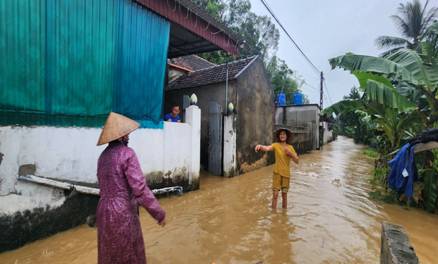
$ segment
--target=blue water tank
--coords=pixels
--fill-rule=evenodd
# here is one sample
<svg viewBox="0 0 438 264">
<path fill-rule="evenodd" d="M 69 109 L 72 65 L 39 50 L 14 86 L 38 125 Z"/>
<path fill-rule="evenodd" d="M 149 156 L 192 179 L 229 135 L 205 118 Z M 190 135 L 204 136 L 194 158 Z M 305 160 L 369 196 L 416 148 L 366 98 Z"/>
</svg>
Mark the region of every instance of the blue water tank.
<svg viewBox="0 0 438 264">
<path fill-rule="evenodd" d="M 299 92 L 295 92 L 294 94 L 293 92 L 293 99 L 292 101 L 293 105 L 302 105 L 303 103 L 303 94 Z"/>
<path fill-rule="evenodd" d="M 277 96 L 277 102 L 278 106 L 285 106 L 286 104 L 286 96 L 284 92 L 280 92 Z"/>
</svg>

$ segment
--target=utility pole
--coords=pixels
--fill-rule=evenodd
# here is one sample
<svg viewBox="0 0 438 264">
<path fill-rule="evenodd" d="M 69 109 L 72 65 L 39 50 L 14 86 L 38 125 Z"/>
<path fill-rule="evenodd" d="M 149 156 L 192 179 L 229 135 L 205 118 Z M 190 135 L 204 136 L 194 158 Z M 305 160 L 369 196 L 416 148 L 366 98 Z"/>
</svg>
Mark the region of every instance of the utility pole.
<svg viewBox="0 0 438 264">
<path fill-rule="evenodd" d="M 323 108 L 323 84 L 324 78 L 323 73 L 321 70 L 320 77 L 320 107 L 322 111 Z"/>
</svg>

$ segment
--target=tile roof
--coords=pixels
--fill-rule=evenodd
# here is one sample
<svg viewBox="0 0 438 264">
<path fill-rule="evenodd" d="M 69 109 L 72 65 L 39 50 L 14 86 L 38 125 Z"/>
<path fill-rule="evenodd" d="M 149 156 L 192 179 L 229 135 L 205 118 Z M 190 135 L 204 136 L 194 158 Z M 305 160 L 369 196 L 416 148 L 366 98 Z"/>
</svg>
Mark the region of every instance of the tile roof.
<svg viewBox="0 0 438 264">
<path fill-rule="evenodd" d="M 202 58 L 196 55 L 189 55 L 185 56 L 172 59 L 169 61 L 173 64 L 195 71 L 215 66 L 217 65 Z"/>
<path fill-rule="evenodd" d="M 217 65 L 207 68 L 195 71 L 186 75 L 184 75 L 173 81 L 169 83 L 167 90 L 171 90 L 202 86 L 226 81 L 226 74 L 227 64 L 220 64 L 222 65 Z M 258 56 L 253 56 L 244 59 L 238 60 L 228 63 L 228 80 L 232 80 L 238 77 L 238 75 L 248 67 L 252 62 L 256 60 Z"/>
</svg>

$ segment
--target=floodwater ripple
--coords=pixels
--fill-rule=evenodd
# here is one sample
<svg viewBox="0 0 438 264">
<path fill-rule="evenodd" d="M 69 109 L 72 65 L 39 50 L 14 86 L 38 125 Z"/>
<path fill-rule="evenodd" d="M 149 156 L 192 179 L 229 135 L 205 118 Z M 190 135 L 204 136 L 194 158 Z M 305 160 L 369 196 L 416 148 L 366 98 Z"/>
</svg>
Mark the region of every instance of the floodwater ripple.
<svg viewBox="0 0 438 264">
<path fill-rule="evenodd" d="M 254 264 L 259 262 L 276 264 L 283 263 L 379 263 L 381 221 L 389 221 L 403 225 L 407 231 L 422 263 L 433 263 L 438 242 L 438 216 L 414 209 L 406 210 L 398 206 L 381 204 L 370 199 L 368 193 L 371 189 L 368 182 L 373 162 L 362 155 L 363 147 L 355 144 L 349 139 L 341 137 L 321 150 L 302 155 L 299 166 L 294 166 L 287 210 L 278 209 L 274 211 L 270 209 L 271 193 L 272 167 L 268 167 L 243 175 L 229 179 L 204 175 L 201 179 L 201 189 L 181 196 L 161 199 L 160 202 L 167 212 L 167 227 L 161 228 L 142 210 L 141 219 L 149 263 L 243 263 Z M 97 263 L 96 230 L 85 226 L 81 226 L 29 244 L 16 250 L 0 254 L 0 263 Z"/>
</svg>

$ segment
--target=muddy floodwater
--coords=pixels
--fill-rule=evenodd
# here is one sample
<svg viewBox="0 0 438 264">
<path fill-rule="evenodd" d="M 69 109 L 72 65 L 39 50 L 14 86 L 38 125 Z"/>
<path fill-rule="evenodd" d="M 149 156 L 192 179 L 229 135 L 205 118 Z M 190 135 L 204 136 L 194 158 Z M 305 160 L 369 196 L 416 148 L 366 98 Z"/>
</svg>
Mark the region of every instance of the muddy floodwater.
<svg viewBox="0 0 438 264">
<path fill-rule="evenodd" d="M 167 212 L 167 227 L 161 228 L 155 224 L 145 211 L 142 211 L 141 220 L 147 251 L 148 263 L 217 263 L 313 263 L 379 263 L 381 221 L 388 221 L 403 225 L 407 231 L 418 255 L 422 263 L 438 263 L 438 216 L 413 209 L 404 209 L 396 205 L 387 205 L 371 200 L 368 194 L 370 187 L 368 183 L 372 162 L 362 155 L 362 146 L 356 145 L 349 139 L 340 137 L 322 150 L 302 155 L 299 166 L 294 166 L 287 210 L 278 209 L 274 211 L 270 210 L 271 194 L 271 177 L 272 167 L 267 167 L 252 173 L 229 179 L 210 176 L 202 177 L 200 190 L 185 194 L 180 197 L 163 198 L 160 202 Z M 79 227 L 27 245 L 17 250 L 0 254 L 0 263 L 78 263 L 97 263 L 96 230 L 84 225 Z"/>
</svg>

